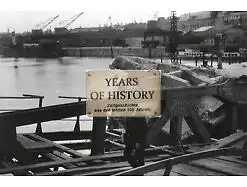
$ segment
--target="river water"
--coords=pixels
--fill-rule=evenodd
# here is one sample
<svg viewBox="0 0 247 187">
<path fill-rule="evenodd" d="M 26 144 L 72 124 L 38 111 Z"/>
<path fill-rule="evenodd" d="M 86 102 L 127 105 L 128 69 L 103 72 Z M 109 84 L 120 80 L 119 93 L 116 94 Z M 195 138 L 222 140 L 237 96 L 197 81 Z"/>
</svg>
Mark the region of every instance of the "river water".
<svg viewBox="0 0 247 187">
<path fill-rule="evenodd" d="M 61 60 L 55 59 L 48 59 L 44 60 L 38 59 L 27 59 L 21 58 L 16 61 L 11 58 L 0 58 L 0 83 L 1 87 L 0 92 L 0 97 L 5 96 L 22 96 L 22 94 L 31 94 L 44 96 L 43 106 L 58 104 L 69 102 L 75 102 L 76 100 L 58 98 L 58 96 L 77 96 L 86 97 L 86 83 L 85 74 L 86 70 L 105 70 L 109 69 L 109 64 L 114 60 L 111 58 L 83 58 L 65 57 Z M 0 111 L 8 109 L 21 109 L 38 107 L 38 100 L 24 100 L 0 99 Z M 62 130 L 64 131 L 73 129 L 75 122 L 67 121 L 53 121 L 55 122 L 42 123 L 42 127 L 44 131 L 57 131 Z M 21 127 L 16 130 L 19 132 L 33 132 L 35 128 L 35 125 L 28 125 L 30 126 Z M 92 122 L 88 121 L 84 122 L 81 122 L 81 128 L 85 130 L 90 130 Z"/>
</svg>

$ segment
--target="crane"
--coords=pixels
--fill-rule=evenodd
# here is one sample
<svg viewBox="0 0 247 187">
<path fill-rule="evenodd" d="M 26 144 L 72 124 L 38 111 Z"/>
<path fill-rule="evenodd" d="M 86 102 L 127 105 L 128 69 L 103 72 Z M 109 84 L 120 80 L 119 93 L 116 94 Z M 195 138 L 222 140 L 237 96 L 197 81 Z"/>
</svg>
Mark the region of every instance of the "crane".
<svg viewBox="0 0 247 187">
<path fill-rule="evenodd" d="M 58 24 L 61 25 L 66 22 L 69 22 L 67 24 L 62 27 L 67 28 L 73 23 L 73 22 L 81 16 L 84 12 L 82 12 L 78 14 L 70 18 L 70 19 L 59 22 Z"/>
<path fill-rule="evenodd" d="M 48 26 L 60 16 L 58 15 L 56 15 L 56 16 L 49 19 L 41 23 L 36 25 L 35 27 L 40 29 L 43 30 Z"/>
<path fill-rule="evenodd" d="M 77 19 L 85 12 L 82 12 L 78 14 L 67 20 L 62 21 L 58 23 L 60 26 L 61 27 L 56 27 L 55 29 L 55 33 L 59 34 L 60 32 L 60 34 L 63 33 L 67 33 L 69 32 L 67 28 Z M 63 25 L 64 23 L 68 23 L 64 25 Z"/>
</svg>

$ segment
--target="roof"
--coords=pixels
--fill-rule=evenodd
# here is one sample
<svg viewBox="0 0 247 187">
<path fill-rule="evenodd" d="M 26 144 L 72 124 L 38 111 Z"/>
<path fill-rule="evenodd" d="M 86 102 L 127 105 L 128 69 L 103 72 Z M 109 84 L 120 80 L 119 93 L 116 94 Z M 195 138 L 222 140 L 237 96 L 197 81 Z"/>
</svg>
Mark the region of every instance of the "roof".
<svg viewBox="0 0 247 187">
<path fill-rule="evenodd" d="M 199 11 L 201 12 L 197 12 L 185 14 L 181 15 L 179 19 L 181 21 L 187 21 L 191 19 L 197 19 L 195 20 L 201 19 L 205 19 L 210 18 L 210 11 Z"/>
<path fill-rule="evenodd" d="M 193 31 L 196 32 L 203 32 L 208 31 L 208 30 L 213 28 L 215 26 L 203 26 L 205 27 L 201 27 Z"/>
</svg>

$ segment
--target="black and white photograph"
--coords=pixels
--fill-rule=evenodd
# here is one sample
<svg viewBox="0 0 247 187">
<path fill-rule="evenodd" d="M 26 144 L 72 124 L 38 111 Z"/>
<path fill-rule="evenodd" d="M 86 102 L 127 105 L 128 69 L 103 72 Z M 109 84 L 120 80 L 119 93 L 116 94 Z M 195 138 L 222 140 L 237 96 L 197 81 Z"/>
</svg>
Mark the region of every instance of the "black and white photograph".
<svg viewBox="0 0 247 187">
<path fill-rule="evenodd" d="M 146 178 L 150 176 L 195 176 L 222 176 L 247 176 L 247 11 L 241 10 L 245 4 L 237 3 L 238 7 L 225 8 L 221 6 L 224 1 L 214 5 L 214 1 L 156 1 L 60 1 L 34 1 L 24 0 L 2 5 L 0 12 L 0 176 L 11 180 L 10 176 L 137 176 Z M 89 178 L 93 185 L 97 179 Z M 122 182 L 115 180 L 115 185 Z M 150 182 L 156 178 L 149 178 Z"/>
</svg>

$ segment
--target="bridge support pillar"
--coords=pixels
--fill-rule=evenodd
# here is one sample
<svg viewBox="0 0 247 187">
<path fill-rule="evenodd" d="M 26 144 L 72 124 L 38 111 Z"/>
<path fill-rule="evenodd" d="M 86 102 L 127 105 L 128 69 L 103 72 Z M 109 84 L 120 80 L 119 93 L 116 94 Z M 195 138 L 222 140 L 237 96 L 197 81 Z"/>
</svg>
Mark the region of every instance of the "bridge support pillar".
<svg viewBox="0 0 247 187">
<path fill-rule="evenodd" d="M 17 144 L 16 131 L 16 127 L 11 125 L 4 125 L 0 124 L 2 125 L 0 128 L 0 159 L 1 161 L 4 157 L 9 155 L 15 148 Z"/>
<path fill-rule="evenodd" d="M 171 140 L 170 138 L 171 142 L 170 145 L 175 146 L 179 145 L 180 139 L 181 141 L 182 125 L 182 117 L 180 116 L 172 116 L 170 119 L 170 134 Z"/>
<path fill-rule="evenodd" d="M 93 155 L 104 154 L 105 140 L 106 121 L 106 119 L 108 118 L 104 117 L 94 117 L 93 120 L 92 136 L 91 143 L 91 155 Z"/>
</svg>

